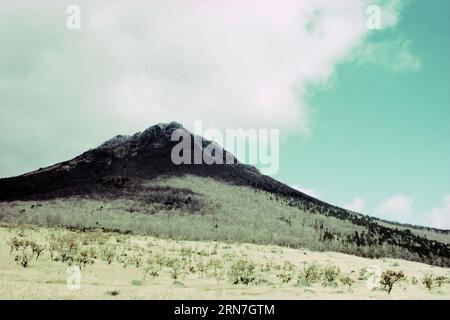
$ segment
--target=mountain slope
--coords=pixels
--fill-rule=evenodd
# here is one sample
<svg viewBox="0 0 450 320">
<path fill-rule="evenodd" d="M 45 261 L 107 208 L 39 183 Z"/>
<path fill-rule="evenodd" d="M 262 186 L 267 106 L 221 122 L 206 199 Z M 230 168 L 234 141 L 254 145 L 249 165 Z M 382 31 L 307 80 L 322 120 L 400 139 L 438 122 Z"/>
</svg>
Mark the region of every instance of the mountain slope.
<svg viewBox="0 0 450 320">
<path fill-rule="evenodd" d="M 396 257 L 445 266 L 450 266 L 450 237 L 447 231 L 390 224 L 328 204 L 308 196 L 258 172 L 255 168 L 240 163 L 229 153 L 225 152 L 225 157 L 232 157 L 234 164 L 222 165 L 174 165 L 170 158 L 171 150 L 176 143 L 169 138 L 175 129 L 186 130 L 176 123 L 157 125 L 132 136 L 118 136 L 71 160 L 17 177 L 0 179 L 0 218 L 4 221 L 62 225 L 77 228 L 101 228 L 126 232 L 135 232 L 181 239 L 225 240 L 275 244 L 296 247 L 306 247 L 316 250 L 332 250 L 370 257 Z M 209 143 L 205 141 L 202 145 L 192 143 L 192 148 L 202 149 Z"/>
</svg>

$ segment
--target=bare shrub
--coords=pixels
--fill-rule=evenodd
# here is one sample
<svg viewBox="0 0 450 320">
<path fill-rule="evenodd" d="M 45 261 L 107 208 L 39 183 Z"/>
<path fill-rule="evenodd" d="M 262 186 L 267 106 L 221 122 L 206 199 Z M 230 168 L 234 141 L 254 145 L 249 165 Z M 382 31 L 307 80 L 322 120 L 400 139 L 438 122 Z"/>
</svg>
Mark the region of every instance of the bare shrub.
<svg viewBox="0 0 450 320">
<path fill-rule="evenodd" d="M 395 283 L 405 278 L 403 271 L 399 271 L 387 270 L 382 273 L 380 283 L 388 292 L 389 295 Z"/>
<path fill-rule="evenodd" d="M 31 248 L 33 255 L 36 255 L 36 261 L 37 261 L 39 257 L 45 249 L 45 246 L 43 245 L 41 245 L 35 242 L 30 242 L 29 244 Z"/>
</svg>

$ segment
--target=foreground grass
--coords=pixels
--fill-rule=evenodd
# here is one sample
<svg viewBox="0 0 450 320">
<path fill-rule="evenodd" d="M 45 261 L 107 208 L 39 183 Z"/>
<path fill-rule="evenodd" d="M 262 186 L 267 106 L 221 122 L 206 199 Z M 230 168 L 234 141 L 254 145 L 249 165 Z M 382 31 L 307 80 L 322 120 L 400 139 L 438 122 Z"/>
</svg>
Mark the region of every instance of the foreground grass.
<svg viewBox="0 0 450 320">
<path fill-rule="evenodd" d="M 435 267 L 419 263 L 393 259 L 369 259 L 331 252 L 314 252 L 303 249 L 284 248 L 276 246 L 206 241 L 185 241 L 155 238 L 155 237 L 93 231 L 89 232 L 73 232 L 66 229 L 4 224 L 0 229 L 0 299 L 356 299 L 450 299 L 450 284 L 445 280 L 440 285 L 432 279 L 450 278 L 450 269 Z M 394 285 L 390 295 L 384 289 L 369 290 L 366 285 L 367 272 L 375 264 L 382 271 L 391 270 L 404 273 L 405 277 Z M 66 285 L 66 270 L 69 264 L 80 264 L 82 268 L 81 290 L 69 290 Z M 37 245 L 45 248 L 37 259 L 30 248 Z M 422 281 L 427 276 L 432 277 L 429 290 Z M 25 268 L 20 263 L 25 255 L 28 263 Z"/>
</svg>

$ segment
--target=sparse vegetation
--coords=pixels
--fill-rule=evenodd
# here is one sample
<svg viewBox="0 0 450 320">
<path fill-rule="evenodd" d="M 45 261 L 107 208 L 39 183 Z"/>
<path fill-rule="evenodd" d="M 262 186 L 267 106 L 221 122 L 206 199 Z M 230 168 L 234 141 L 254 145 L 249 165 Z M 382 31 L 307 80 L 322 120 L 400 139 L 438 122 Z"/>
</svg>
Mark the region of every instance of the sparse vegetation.
<svg viewBox="0 0 450 320">
<path fill-rule="evenodd" d="M 147 292 L 148 285 L 166 286 L 167 290 L 161 292 L 174 292 L 195 284 L 196 292 L 223 293 L 235 298 L 237 292 L 242 292 L 244 286 L 250 292 L 264 292 L 268 294 L 280 294 L 284 290 L 295 296 L 319 297 L 323 294 L 337 294 L 347 297 L 357 294 L 364 296 L 379 293 L 367 290 L 365 280 L 355 280 L 351 277 L 359 278 L 357 270 L 366 278 L 366 268 L 358 268 L 358 264 L 351 263 L 346 266 L 341 263 L 334 263 L 332 258 L 325 258 L 328 254 L 270 246 L 258 246 L 246 244 L 207 242 L 190 242 L 152 238 L 92 231 L 83 232 L 58 229 L 51 230 L 22 225 L 19 230 L 11 226 L 0 228 L 0 242 L 8 245 L 0 246 L 0 255 L 13 256 L 8 259 L 13 265 L 5 261 L 4 265 L 20 273 L 21 279 L 40 271 L 44 267 L 62 271 L 66 267 L 61 262 L 71 265 L 78 265 L 89 277 L 83 277 L 82 283 L 93 277 L 113 277 L 108 280 L 96 280 L 95 285 L 109 284 L 98 292 L 118 291 L 110 288 L 120 288 L 120 296 L 126 298 L 131 294 L 129 290 Z M 65 288 L 65 272 L 45 271 L 38 278 L 48 280 L 34 283 L 32 287 L 40 288 L 46 284 L 59 283 Z M 439 276 L 431 276 L 432 287 L 441 287 L 436 292 L 442 295 L 448 288 L 446 278 L 441 271 Z M 387 259 L 379 261 L 387 268 L 397 261 L 398 269 L 403 269 L 403 262 Z M 389 272 L 391 287 L 385 286 L 389 293 L 395 285 L 397 276 Z M 396 295 L 409 292 L 410 289 L 393 291 Z M 13 280 L 0 275 L 0 283 Z M 408 274 L 408 279 L 419 276 Z M 42 250 L 36 251 L 36 243 Z M 124 273 L 123 266 L 130 268 Z M 404 286 L 411 285 L 409 280 Z M 353 259 L 350 255 L 345 259 Z M 152 281 L 145 281 L 150 277 Z M 282 286 L 283 290 L 276 290 Z"/>
<path fill-rule="evenodd" d="M 447 277 L 443 276 L 436 276 L 435 279 L 434 279 L 438 287 L 442 287 L 442 286 L 446 281 L 447 283 Z"/>
<path fill-rule="evenodd" d="M 306 202 L 292 196 L 277 194 L 271 192 L 253 189 L 248 186 L 231 185 L 214 179 L 191 176 L 185 176 L 178 178 L 162 179 L 146 182 L 136 195 L 117 198 L 74 199 L 68 198 L 61 202 L 42 201 L 31 209 L 29 202 L 16 202 L 10 205 L 2 202 L 1 207 L 6 208 L 8 213 L 0 216 L 1 221 L 12 223 L 30 223 L 38 225 L 55 225 L 80 230 L 101 230 L 182 240 L 213 241 L 231 241 L 297 248 L 306 248 L 316 251 L 336 251 L 371 258 L 393 258 L 430 263 L 439 266 L 450 266 L 450 234 L 429 229 L 411 228 L 379 221 L 366 217 L 352 214 L 342 209 L 313 202 Z M 111 184 L 129 183 L 118 178 Z M 77 215 L 72 212 L 73 207 L 77 207 Z M 54 253 L 58 251 L 54 248 L 48 248 Z M 395 267 L 396 263 L 392 262 L 390 267 Z M 259 228 L 254 228 L 255 222 Z"/>
<path fill-rule="evenodd" d="M 22 266 L 23 268 L 27 268 L 32 258 L 31 254 L 25 250 L 21 250 L 23 251 L 19 253 L 15 256 L 15 259 L 16 263 Z"/>
<path fill-rule="evenodd" d="M 146 264 L 143 268 L 144 275 L 144 279 L 145 281 L 146 277 L 148 273 L 152 278 L 155 278 L 159 276 L 159 272 L 161 271 L 161 266 L 154 261 L 153 259 L 149 259 Z"/>
<path fill-rule="evenodd" d="M 431 273 L 426 273 L 422 279 L 422 282 L 429 291 L 434 287 L 442 287 L 442 285 L 448 281 L 447 277 L 441 275 L 439 276 L 435 276 Z"/>
<path fill-rule="evenodd" d="M 340 274 L 340 270 L 339 267 L 335 266 L 327 266 L 323 268 L 322 273 L 322 282 L 324 286 L 330 286 L 337 285 L 336 281 L 338 280 Z"/>
<path fill-rule="evenodd" d="M 319 265 L 314 262 L 309 264 L 305 264 L 303 270 L 300 275 L 299 278 L 299 283 L 304 284 L 308 286 L 319 281 L 321 276 L 320 269 Z"/>
<path fill-rule="evenodd" d="M 341 284 L 350 288 L 353 284 L 355 281 L 348 275 L 344 275 L 340 277 L 339 280 Z"/>
<path fill-rule="evenodd" d="M 432 274 L 428 273 L 429 274 L 425 274 L 422 280 L 422 282 L 428 290 L 431 290 L 434 284 L 434 278 Z"/>
<path fill-rule="evenodd" d="M 277 275 L 277 276 L 281 281 L 283 283 L 288 283 L 292 281 L 295 275 L 296 269 L 295 265 L 288 261 L 285 261 L 280 271 Z"/>
<path fill-rule="evenodd" d="M 255 280 L 255 276 L 254 269 L 255 271 L 255 266 L 253 263 L 243 259 L 239 259 L 239 260 L 235 262 L 231 265 L 231 269 L 229 273 L 229 277 L 232 283 L 235 284 L 242 284 L 247 285 L 251 283 Z"/>
</svg>

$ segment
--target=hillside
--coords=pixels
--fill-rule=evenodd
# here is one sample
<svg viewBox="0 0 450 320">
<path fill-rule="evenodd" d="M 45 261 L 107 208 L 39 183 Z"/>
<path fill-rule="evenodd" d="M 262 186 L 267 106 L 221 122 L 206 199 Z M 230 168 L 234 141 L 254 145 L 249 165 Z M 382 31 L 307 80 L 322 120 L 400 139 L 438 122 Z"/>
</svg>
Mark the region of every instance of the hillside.
<svg viewBox="0 0 450 320">
<path fill-rule="evenodd" d="M 60 226 L 82 230 L 100 228 L 104 230 L 148 235 L 183 240 L 211 240 L 244 242 L 284 246 L 322 251 L 333 251 L 373 258 L 388 257 L 397 258 L 450 267 L 450 235 L 448 231 L 394 224 L 382 221 L 334 206 L 308 196 L 260 173 L 254 168 L 237 162 L 229 165 L 173 165 L 170 159 L 170 152 L 175 143 L 169 139 L 173 130 L 182 128 L 178 123 L 156 125 L 132 136 L 118 136 L 96 148 L 88 151 L 72 160 L 17 177 L 0 179 L 0 218 L 2 222 L 15 223 L 30 223 L 51 226 Z M 204 146 L 193 144 L 193 148 L 203 148 Z"/>
</svg>

